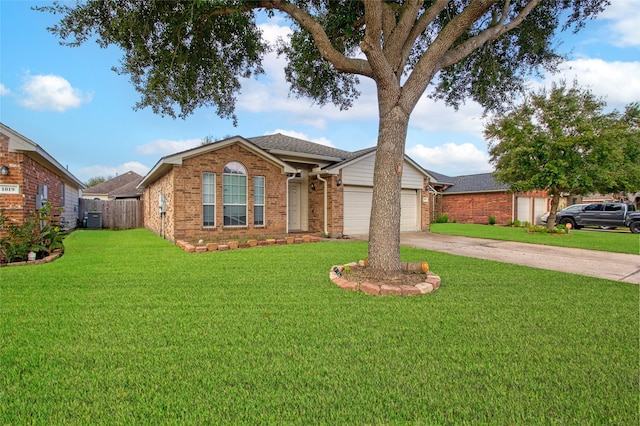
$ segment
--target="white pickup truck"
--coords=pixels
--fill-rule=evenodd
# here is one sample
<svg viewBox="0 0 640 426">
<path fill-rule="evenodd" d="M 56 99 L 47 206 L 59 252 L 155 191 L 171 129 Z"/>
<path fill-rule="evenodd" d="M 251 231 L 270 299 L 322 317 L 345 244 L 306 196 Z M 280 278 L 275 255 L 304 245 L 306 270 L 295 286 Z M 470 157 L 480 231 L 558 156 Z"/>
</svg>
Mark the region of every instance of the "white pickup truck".
<svg viewBox="0 0 640 426">
<path fill-rule="evenodd" d="M 568 208 L 558 212 L 556 218 L 556 224 L 561 224 L 565 225 L 570 224 L 573 228 L 578 229 L 587 226 L 614 227 L 629 227 L 632 233 L 640 233 L 640 212 L 636 211 L 633 204 L 610 202 L 604 203 L 587 204 L 575 209 Z"/>
</svg>

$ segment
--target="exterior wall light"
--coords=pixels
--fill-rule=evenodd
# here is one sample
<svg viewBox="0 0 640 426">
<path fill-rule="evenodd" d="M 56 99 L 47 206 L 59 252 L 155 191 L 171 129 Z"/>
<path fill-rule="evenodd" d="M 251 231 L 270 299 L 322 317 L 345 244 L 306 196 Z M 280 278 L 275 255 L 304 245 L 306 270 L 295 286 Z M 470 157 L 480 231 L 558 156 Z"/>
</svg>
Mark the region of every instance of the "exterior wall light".
<svg viewBox="0 0 640 426">
<path fill-rule="evenodd" d="M 0 167 L 0 174 L 3 176 L 7 176 L 9 173 L 9 167 L 5 165 L 4 165 Z"/>
<path fill-rule="evenodd" d="M 311 183 L 310 185 L 310 189 L 313 191 L 315 191 L 316 187 L 315 188 L 315 183 Z"/>
<path fill-rule="evenodd" d="M 343 180 L 339 179 L 337 181 L 337 186 L 341 186 L 342 185 L 342 181 Z"/>
</svg>

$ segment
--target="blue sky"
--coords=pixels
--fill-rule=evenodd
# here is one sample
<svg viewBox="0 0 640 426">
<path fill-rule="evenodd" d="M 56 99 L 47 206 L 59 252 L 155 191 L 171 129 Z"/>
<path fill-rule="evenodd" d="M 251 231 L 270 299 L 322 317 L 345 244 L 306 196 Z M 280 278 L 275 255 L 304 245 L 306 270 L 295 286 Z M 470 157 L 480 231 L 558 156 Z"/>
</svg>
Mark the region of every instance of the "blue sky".
<svg viewBox="0 0 640 426">
<path fill-rule="evenodd" d="M 283 73 L 283 59 L 271 55 L 263 62 L 268 75 L 243 81 L 243 89 L 237 103 L 238 127 L 217 117 L 212 109 L 201 109 L 185 120 L 155 115 L 149 109 L 134 111 L 133 106 L 139 98 L 126 76 L 118 76 L 110 67 L 118 65 L 121 54 L 117 48 L 100 49 L 93 41 L 77 48 L 62 46 L 45 28 L 57 22 L 56 17 L 29 9 L 43 2 L 0 0 L 0 121 L 37 143 L 83 181 L 95 176 L 113 176 L 132 170 L 143 175 L 163 156 L 198 145 L 203 137 L 222 138 L 231 135 L 250 137 L 278 132 L 347 150 L 356 150 L 376 145 L 377 117 L 376 97 L 373 84 L 363 79 L 360 89 L 363 94 L 351 110 L 344 112 L 333 106 L 318 107 L 309 100 L 290 97 Z M 575 80 L 606 99 L 611 108 L 623 109 L 626 104 L 640 100 L 640 0 L 612 0 L 612 6 L 577 35 L 560 34 L 560 51 L 570 56 L 559 74 L 544 77 L 543 81 L 532 81 L 532 87 L 538 87 L 562 79 Z M 425 168 L 452 176 L 491 171 L 487 155 L 487 144 L 482 137 L 483 121 L 481 108 L 471 101 L 456 111 L 424 97 L 412 114 L 405 152 Z M 287 20 L 270 20 L 263 25 L 264 34 L 273 40 L 288 33 Z"/>
</svg>

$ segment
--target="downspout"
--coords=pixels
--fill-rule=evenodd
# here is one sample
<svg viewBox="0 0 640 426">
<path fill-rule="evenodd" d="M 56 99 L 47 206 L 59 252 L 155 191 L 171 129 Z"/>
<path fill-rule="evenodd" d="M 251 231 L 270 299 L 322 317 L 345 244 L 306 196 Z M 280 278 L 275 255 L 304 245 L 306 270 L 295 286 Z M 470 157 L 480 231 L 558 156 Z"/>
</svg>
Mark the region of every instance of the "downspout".
<svg viewBox="0 0 640 426">
<path fill-rule="evenodd" d="M 319 174 L 315 176 L 324 183 L 323 187 L 324 193 L 323 209 L 324 213 L 323 215 L 324 221 L 324 235 L 328 237 L 327 218 L 327 209 L 328 211 L 327 204 L 327 180 L 323 179 Z"/>
</svg>

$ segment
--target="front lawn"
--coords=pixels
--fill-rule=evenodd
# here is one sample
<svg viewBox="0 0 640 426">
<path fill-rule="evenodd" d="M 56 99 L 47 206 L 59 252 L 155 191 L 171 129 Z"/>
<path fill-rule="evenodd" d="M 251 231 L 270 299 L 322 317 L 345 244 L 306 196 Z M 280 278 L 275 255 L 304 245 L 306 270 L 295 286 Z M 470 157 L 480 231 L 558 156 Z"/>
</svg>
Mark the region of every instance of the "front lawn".
<svg viewBox="0 0 640 426">
<path fill-rule="evenodd" d="M 454 223 L 432 223 L 429 231 L 436 233 L 509 241 L 595 250 L 633 254 L 640 254 L 640 235 L 627 232 L 618 232 L 591 230 L 572 230 L 570 234 L 556 234 L 528 233 L 525 228 L 493 225 L 462 224 Z"/>
<path fill-rule="evenodd" d="M 431 294 L 415 297 L 375 297 L 344 291 L 329 281 L 328 266 L 364 258 L 367 243 L 332 242 L 258 248 L 190 255 L 145 230 L 125 231 L 77 231 L 65 240 L 66 255 L 49 265 L 0 268 L 0 424 L 504 424 L 639 424 L 639 386 L 638 381 L 639 349 L 638 286 L 403 247 L 402 258 L 407 261 L 428 260 L 433 271 L 442 277 L 442 287 Z"/>
</svg>

